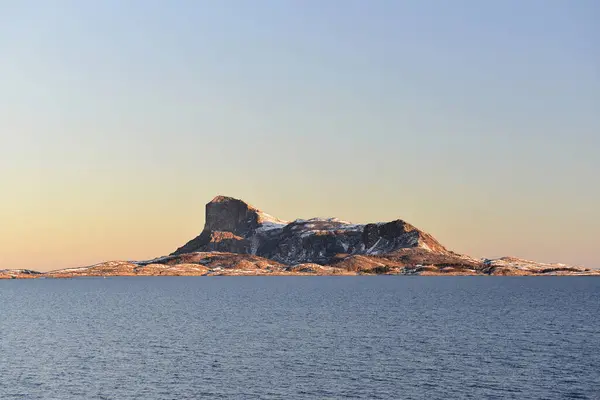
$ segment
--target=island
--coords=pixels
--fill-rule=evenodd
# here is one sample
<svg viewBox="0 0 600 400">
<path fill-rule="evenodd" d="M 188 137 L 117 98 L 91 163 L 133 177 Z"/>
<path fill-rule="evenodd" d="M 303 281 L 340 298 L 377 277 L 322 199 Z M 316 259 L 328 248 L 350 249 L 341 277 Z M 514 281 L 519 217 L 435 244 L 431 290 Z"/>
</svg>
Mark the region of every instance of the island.
<svg viewBox="0 0 600 400">
<path fill-rule="evenodd" d="M 387 222 L 356 224 L 334 218 L 317 218 L 286 221 L 276 218 L 241 200 L 225 196 L 217 196 L 206 205 L 205 224 L 201 233 L 169 255 L 142 261 L 109 261 L 89 266 L 42 272 L 20 269 L 0 269 L 0 279 L 64 278 L 122 276 L 176 276 L 315 275 L 470 275 L 497 276 L 600 275 L 600 270 L 562 264 L 541 263 L 512 257 L 489 259 L 478 259 L 449 250 L 429 234 L 400 219 Z"/>
</svg>

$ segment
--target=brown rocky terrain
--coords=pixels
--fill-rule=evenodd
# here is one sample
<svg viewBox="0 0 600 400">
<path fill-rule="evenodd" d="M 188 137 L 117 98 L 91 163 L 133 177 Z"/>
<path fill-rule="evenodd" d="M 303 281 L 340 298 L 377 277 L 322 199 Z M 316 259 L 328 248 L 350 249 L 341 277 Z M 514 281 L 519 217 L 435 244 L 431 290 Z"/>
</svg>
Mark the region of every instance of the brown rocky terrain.
<svg viewBox="0 0 600 400">
<path fill-rule="evenodd" d="M 490 260 L 486 259 L 482 261 L 484 266 L 483 270 L 486 274 L 495 275 L 582 275 L 600 275 L 600 270 L 580 267 L 570 266 L 565 264 L 551 263 L 542 263 L 511 257 L 502 257 L 502 258 Z"/>
<path fill-rule="evenodd" d="M 102 263 L 88 267 L 63 269 L 45 273 L 44 276 L 55 278 L 123 276 L 197 276 L 226 275 L 230 276 L 241 275 L 304 275 L 313 274 L 322 275 L 345 274 L 345 271 L 333 267 L 314 264 L 301 264 L 293 266 L 287 266 L 283 264 L 256 256 L 222 252 L 196 252 L 179 255 L 171 256 L 153 260 L 139 262 L 119 261 L 114 261 Z"/>
<path fill-rule="evenodd" d="M 240 200 L 218 195 L 206 205 L 206 222 L 202 232 L 170 255 L 146 261 L 110 261 L 86 267 L 63 269 L 44 273 L 28 270 L 0 270 L 0 279 L 97 277 L 118 276 L 159 276 L 326 275 L 387 274 L 422 275 L 600 275 L 600 270 L 557 264 L 538 263 L 511 257 L 480 260 L 448 250 L 431 235 L 400 219 L 382 223 L 354 224 L 334 218 L 314 218 L 289 222 L 278 219 Z"/>
<path fill-rule="evenodd" d="M 0 271 L 0 279 L 26 279 L 37 278 L 42 274 L 40 272 L 24 269 L 5 269 Z"/>
</svg>

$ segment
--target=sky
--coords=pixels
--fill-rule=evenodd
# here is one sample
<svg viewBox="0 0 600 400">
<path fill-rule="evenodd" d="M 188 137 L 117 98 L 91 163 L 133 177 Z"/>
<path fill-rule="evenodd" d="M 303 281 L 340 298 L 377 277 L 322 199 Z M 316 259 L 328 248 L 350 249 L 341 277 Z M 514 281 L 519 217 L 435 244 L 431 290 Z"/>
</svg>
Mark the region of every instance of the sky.
<svg viewBox="0 0 600 400">
<path fill-rule="evenodd" d="M 203 230 L 205 204 L 218 194 L 241 198 L 271 214 L 286 219 L 333 216 L 357 222 L 387 221 L 401 218 L 430 233 L 450 249 L 478 257 L 516 256 L 535 260 L 600 267 L 600 5 L 596 0 L 411 1 L 389 0 L 279 0 L 171 1 L 145 0 L 65 1 L 0 0 L 0 268 L 30 268 L 42 271 L 120 259 L 145 259 L 170 253 Z"/>
</svg>

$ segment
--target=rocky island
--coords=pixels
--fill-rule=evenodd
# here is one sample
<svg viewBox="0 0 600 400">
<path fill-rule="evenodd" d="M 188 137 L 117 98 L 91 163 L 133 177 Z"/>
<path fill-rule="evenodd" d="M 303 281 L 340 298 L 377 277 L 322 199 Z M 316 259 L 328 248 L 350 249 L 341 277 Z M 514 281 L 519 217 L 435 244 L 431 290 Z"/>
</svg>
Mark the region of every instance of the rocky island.
<svg viewBox="0 0 600 400">
<path fill-rule="evenodd" d="M 243 275 L 351 275 L 370 274 L 411 275 L 600 275 L 600 270 L 557 264 L 546 264 L 510 257 L 495 259 L 477 259 L 448 250 L 431 235 L 400 219 L 387 222 L 355 224 L 334 218 L 315 218 L 304 220 L 285 221 L 269 215 L 241 200 L 224 196 L 218 196 L 206 205 L 205 226 L 201 233 L 169 255 L 145 261 L 111 261 L 85 267 L 63 269 L 43 273 L 30 270 L 0 270 L 0 279 L 46 278 L 62 278 L 100 276 L 188 276 Z"/>
</svg>

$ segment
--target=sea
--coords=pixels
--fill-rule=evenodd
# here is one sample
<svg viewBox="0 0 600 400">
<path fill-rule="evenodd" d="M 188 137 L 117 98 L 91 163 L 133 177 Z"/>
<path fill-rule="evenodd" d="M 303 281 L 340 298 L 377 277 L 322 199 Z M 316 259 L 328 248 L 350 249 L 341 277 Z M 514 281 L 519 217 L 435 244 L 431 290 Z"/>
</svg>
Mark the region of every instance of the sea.
<svg viewBox="0 0 600 400">
<path fill-rule="evenodd" d="M 600 277 L 430 277 L 406 276 L 298 277 L 126 277 L 17 280 L 0 280 L 0 400 L 44 399 L 63 400 L 85 399 L 145 400 L 162 399 L 587 399 L 600 399 Z"/>
</svg>

